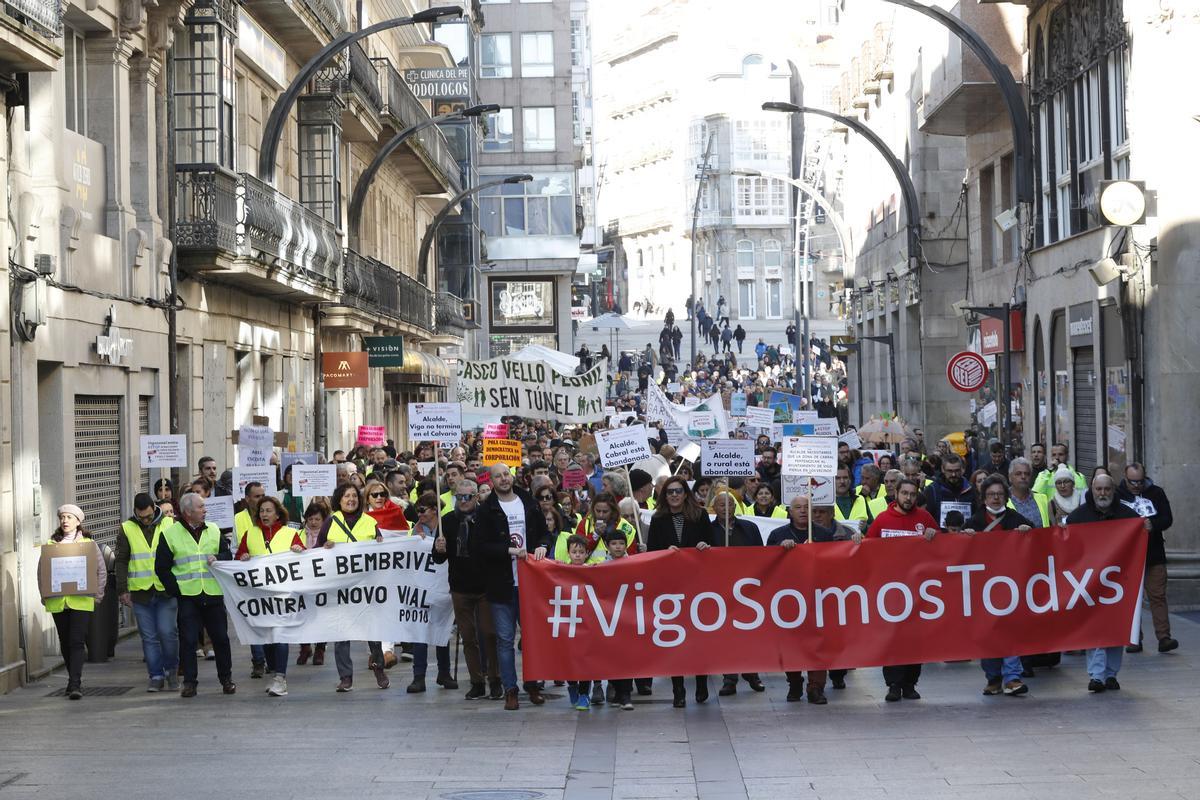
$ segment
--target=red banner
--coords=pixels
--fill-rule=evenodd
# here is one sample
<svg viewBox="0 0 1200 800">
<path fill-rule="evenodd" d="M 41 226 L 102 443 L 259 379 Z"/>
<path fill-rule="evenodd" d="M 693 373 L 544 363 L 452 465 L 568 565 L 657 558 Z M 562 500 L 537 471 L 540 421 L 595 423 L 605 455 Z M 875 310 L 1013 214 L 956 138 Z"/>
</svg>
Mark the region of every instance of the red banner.
<svg viewBox="0 0 1200 800">
<path fill-rule="evenodd" d="M 1127 644 L 1137 629 L 1146 549 L 1142 520 L 1123 520 L 1025 532 L 991 532 L 974 535 L 940 534 L 933 539 L 899 538 L 800 545 L 789 551 L 779 547 L 746 547 L 647 553 L 589 568 L 526 560 L 518 566 L 524 680 L 616 678 L 843 668 L 1029 654 Z"/>
</svg>

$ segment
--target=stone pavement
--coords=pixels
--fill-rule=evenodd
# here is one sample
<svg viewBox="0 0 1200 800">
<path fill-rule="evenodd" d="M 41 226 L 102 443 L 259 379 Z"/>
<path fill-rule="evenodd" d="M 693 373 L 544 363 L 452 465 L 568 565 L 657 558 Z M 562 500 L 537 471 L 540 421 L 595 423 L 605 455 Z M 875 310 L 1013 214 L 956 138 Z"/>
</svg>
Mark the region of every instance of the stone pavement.
<svg viewBox="0 0 1200 800">
<path fill-rule="evenodd" d="M 70 700 L 46 695 L 66 684 L 61 672 L 0 699 L 0 800 L 235 798 L 395 797 L 404 800 L 624 800 L 628 798 L 699 798 L 707 800 L 962 798 L 989 800 L 1200 797 L 1200 704 L 1192 690 L 1200 658 L 1200 618 L 1190 614 L 1173 617 L 1180 651 L 1126 656 L 1122 691 L 1089 696 L 1081 656 L 1065 656 L 1061 666 L 1030 679 L 1031 693 L 1023 698 L 981 697 L 982 675 L 976 663 L 928 665 L 919 686 L 926 699 L 886 705 L 878 669 L 857 669 L 826 707 L 786 702 L 783 676 L 765 676 L 769 691 L 753 695 L 742 682 L 738 696 L 711 701 L 680 712 L 670 707 L 668 680 L 655 681 L 655 693 L 629 712 L 606 708 L 582 713 L 569 709 L 562 688 L 546 706 L 506 713 L 498 702 L 472 701 L 434 687 L 425 695 L 407 696 L 407 664 L 391 670 L 393 688 L 381 693 L 364 670 L 350 695 L 334 694 L 335 668 L 290 667 L 288 698 L 265 696 L 266 681 L 248 679 L 248 650 L 235 648 L 236 697 L 220 695 L 211 661 L 202 664 L 200 695 L 189 702 L 168 694 L 147 694 L 136 639 L 121 642 L 116 661 L 85 667 L 84 687 L 132 687 L 126 694 Z M 365 645 L 354 652 L 360 670 L 366 665 Z"/>
</svg>

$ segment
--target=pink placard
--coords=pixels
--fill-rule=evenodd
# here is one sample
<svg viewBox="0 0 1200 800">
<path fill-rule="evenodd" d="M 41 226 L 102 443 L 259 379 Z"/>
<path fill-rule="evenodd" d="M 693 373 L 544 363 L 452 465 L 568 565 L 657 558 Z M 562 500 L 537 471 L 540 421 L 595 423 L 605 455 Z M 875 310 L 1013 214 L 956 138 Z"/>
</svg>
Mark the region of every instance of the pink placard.
<svg viewBox="0 0 1200 800">
<path fill-rule="evenodd" d="M 386 444 L 386 430 L 385 426 L 372 426 L 360 425 L 357 429 L 357 434 L 356 441 L 360 444 L 371 446 L 381 446 Z"/>
<path fill-rule="evenodd" d="M 587 478 L 583 470 L 578 468 L 573 468 L 565 470 L 562 476 L 562 489 L 568 490 L 585 486 L 587 482 Z"/>
<path fill-rule="evenodd" d="M 483 436 L 484 439 L 505 439 L 509 437 L 509 425 L 502 423 L 489 423 L 484 425 Z"/>
</svg>

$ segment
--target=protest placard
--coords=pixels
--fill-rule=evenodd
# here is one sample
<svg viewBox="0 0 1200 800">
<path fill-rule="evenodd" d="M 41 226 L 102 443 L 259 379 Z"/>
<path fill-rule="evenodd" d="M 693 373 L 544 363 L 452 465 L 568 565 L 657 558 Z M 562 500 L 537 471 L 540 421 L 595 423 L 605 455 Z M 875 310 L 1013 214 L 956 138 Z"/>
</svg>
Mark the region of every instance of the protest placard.
<svg viewBox="0 0 1200 800">
<path fill-rule="evenodd" d="M 216 525 L 221 530 L 234 528 L 234 510 L 235 498 L 229 495 L 224 496 L 211 496 L 205 499 L 206 522 Z"/>
<path fill-rule="evenodd" d="M 813 505 L 829 506 L 834 504 L 836 495 L 833 477 L 823 476 L 792 475 L 782 474 L 781 478 L 782 504 L 787 505 L 795 496 L 809 496 Z"/>
<path fill-rule="evenodd" d="M 858 433 L 856 430 L 851 430 L 839 436 L 839 441 L 847 444 L 852 449 L 859 449 L 862 447 L 862 443 Z"/>
<path fill-rule="evenodd" d="M 678 393 L 682 391 L 681 383 L 677 382 L 668 382 L 666 386 L 666 392 L 672 394 Z"/>
<path fill-rule="evenodd" d="M 737 417 L 742 417 L 746 416 L 747 412 L 748 399 L 746 393 L 738 391 L 731 394 L 730 399 L 730 415 Z"/>
<path fill-rule="evenodd" d="M 427 476 L 433 474 L 436 463 L 436 462 L 430 461 L 426 462 L 417 462 L 417 471 L 420 476 Z"/>
<path fill-rule="evenodd" d="M 356 443 L 372 447 L 386 445 L 386 430 L 385 426 L 379 426 L 359 425 L 357 428 Z"/>
<path fill-rule="evenodd" d="M 755 426 L 761 428 L 766 428 L 774 423 L 774 409 L 767 407 L 747 407 L 745 416 L 749 425 Z"/>
<path fill-rule="evenodd" d="M 834 418 L 815 418 L 811 423 L 813 430 L 813 435 L 820 436 L 824 436 L 837 437 L 839 432 L 838 421 Z"/>
<path fill-rule="evenodd" d="M 488 423 L 484 425 L 483 434 L 483 439 L 507 439 L 509 436 L 509 426 L 504 423 Z"/>
<path fill-rule="evenodd" d="M 257 482 L 263 485 L 266 494 L 279 497 L 280 493 L 277 488 L 276 467 L 272 465 L 262 466 L 244 467 L 240 466 L 233 469 L 233 495 L 237 498 L 243 497 L 246 484 L 252 482 Z"/>
<path fill-rule="evenodd" d="M 829 437 L 803 436 L 785 436 L 782 440 L 782 474 L 828 476 L 835 475 L 837 470 L 837 439 Z"/>
<path fill-rule="evenodd" d="M 756 475 L 754 445 L 754 440 L 722 439 L 705 439 L 700 442 L 700 469 L 702 474 L 706 476 L 733 477 L 746 477 Z"/>
<path fill-rule="evenodd" d="M 286 471 L 288 467 L 299 464 L 308 465 L 315 465 L 321 463 L 321 457 L 319 453 L 315 452 L 285 452 L 281 454 L 280 463 L 281 474 Z"/>
<path fill-rule="evenodd" d="M 515 469 L 522 464 L 522 446 L 520 442 L 508 439 L 485 439 L 483 443 L 482 462 L 484 466 L 490 466 L 499 463 L 503 463 Z"/>
<path fill-rule="evenodd" d="M 242 425 L 239 430 L 239 436 L 237 445 L 241 448 L 270 451 L 274 445 L 274 435 L 272 430 L 269 426 L 261 425 Z"/>
<path fill-rule="evenodd" d="M 569 490 L 585 486 L 587 482 L 587 477 L 582 468 L 576 467 L 571 467 L 564 471 L 562 475 L 562 489 Z"/>
<path fill-rule="evenodd" d="M 818 413 L 813 410 L 793 409 L 791 422 L 799 424 L 815 424 L 819 418 Z"/>
<path fill-rule="evenodd" d="M 186 434 L 168 435 L 146 435 L 140 436 L 140 446 L 141 452 L 140 467 L 145 468 L 160 468 L 183 467 L 188 466 Z"/>
<path fill-rule="evenodd" d="M 803 399 L 799 396 L 777 391 L 773 391 L 768 398 L 767 406 L 774 410 L 774 421 L 778 423 L 792 423 L 794 411 L 800 409 L 803 404 Z"/>
<path fill-rule="evenodd" d="M 815 434 L 814 426 L 805 424 L 786 423 L 784 424 L 776 424 L 771 426 L 772 434 L 772 440 L 776 442 L 781 442 L 785 437 L 796 436 L 810 436 Z"/>
<path fill-rule="evenodd" d="M 692 412 L 688 418 L 688 430 L 696 435 L 710 435 L 717 430 L 715 415 L 711 412 Z"/>
<path fill-rule="evenodd" d="M 596 431 L 597 444 L 602 465 L 606 468 L 611 468 L 628 465 L 647 458 L 652 455 L 647 436 L 647 429 L 644 424 L 612 430 Z"/>
<path fill-rule="evenodd" d="M 408 434 L 411 441 L 458 441 L 461 437 L 461 403 L 408 403 Z"/>
<path fill-rule="evenodd" d="M 699 406 L 701 402 L 700 398 L 694 395 L 690 395 L 684 398 L 684 403 L 685 407 Z"/>
<path fill-rule="evenodd" d="M 336 488 L 336 464 L 326 465 L 294 465 L 292 471 L 292 492 L 305 497 L 324 496 L 331 496 Z"/>
</svg>

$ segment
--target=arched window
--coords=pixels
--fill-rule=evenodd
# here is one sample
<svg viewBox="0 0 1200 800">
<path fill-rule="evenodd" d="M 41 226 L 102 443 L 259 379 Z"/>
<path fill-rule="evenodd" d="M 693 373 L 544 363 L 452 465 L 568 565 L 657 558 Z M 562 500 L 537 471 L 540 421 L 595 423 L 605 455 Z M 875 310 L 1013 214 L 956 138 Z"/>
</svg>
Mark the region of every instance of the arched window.
<svg viewBox="0 0 1200 800">
<path fill-rule="evenodd" d="M 765 267 L 782 267 L 782 252 L 780 242 L 774 239 L 769 239 L 763 242 L 763 249 L 764 257 L 763 262 Z"/>
<path fill-rule="evenodd" d="M 736 245 L 736 266 L 739 268 L 747 267 L 754 268 L 754 244 L 752 241 L 743 239 L 738 241 Z"/>
</svg>

